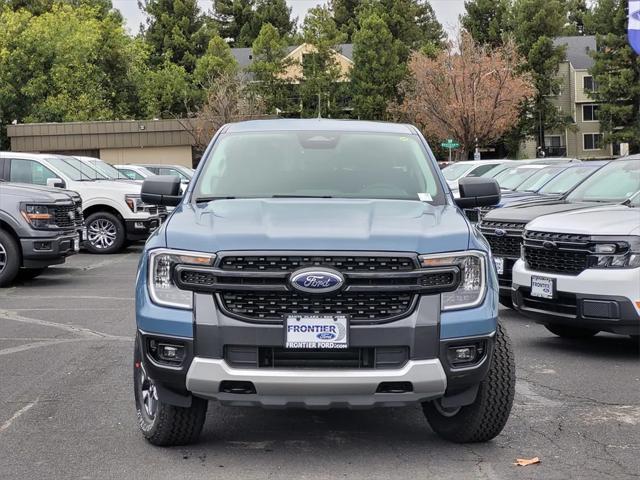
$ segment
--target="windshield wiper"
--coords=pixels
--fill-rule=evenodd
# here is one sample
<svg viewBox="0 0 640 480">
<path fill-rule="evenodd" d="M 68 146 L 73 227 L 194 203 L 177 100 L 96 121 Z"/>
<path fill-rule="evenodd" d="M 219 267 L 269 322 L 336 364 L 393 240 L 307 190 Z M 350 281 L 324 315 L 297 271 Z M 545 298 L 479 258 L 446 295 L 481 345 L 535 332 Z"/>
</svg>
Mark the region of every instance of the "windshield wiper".
<svg viewBox="0 0 640 480">
<path fill-rule="evenodd" d="M 234 196 L 204 196 L 200 197 L 196 197 L 195 200 L 196 203 L 204 203 L 219 200 L 225 200 L 236 199 L 236 197 Z"/>
<path fill-rule="evenodd" d="M 333 198 L 333 196 L 327 195 L 299 195 L 291 194 L 293 195 L 283 194 L 275 194 L 277 195 L 272 195 L 271 198 Z"/>
</svg>

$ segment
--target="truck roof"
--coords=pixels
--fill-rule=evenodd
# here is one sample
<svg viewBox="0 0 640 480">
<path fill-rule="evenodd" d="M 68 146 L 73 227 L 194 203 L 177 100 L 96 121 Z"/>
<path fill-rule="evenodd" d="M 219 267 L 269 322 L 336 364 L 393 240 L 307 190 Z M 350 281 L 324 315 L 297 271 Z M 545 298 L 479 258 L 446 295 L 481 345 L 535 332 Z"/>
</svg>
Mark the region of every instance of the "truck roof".
<svg viewBox="0 0 640 480">
<path fill-rule="evenodd" d="M 339 131 L 362 132 L 391 133 L 410 135 L 416 134 L 416 128 L 410 125 L 386 122 L 382 122 L 351 120 L 343 120 L 316 118 L 314 119 L 291 119 L 277 118 L 279 119 L 257 120 L 252 120 L 229 124 L 225 126 L 223 132 L 228 133 L 266 131 Z"/>
</svg>

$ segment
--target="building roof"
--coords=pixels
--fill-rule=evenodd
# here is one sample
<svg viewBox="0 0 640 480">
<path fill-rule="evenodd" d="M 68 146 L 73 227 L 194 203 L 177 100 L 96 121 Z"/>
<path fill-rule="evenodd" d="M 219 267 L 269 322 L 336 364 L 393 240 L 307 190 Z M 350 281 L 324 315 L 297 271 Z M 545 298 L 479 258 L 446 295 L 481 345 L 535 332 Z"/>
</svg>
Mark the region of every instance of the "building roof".
<svg viewBox="0 0 640 480">
<path fill-rule="evenodd" d="M 566 58 L 576 70 L 589 70 L 593 65 L 595 60 L 591 57 L 591 53 L 596 50 L 596 36 L 568 36 L 564 37 L 556 37 L 553 42 L 555 46 L 566 45 Z"/>
<path fill-rule="evenodd" d="M 415 129 L 411 125 L 386 122 L 363 121 L 353 120 L 343 120 L 318 118 L 310 119 L 291 119 L 279 118 L 281 119 L 261 120 L 252 120 L 229 124 L 226 131 L 231 133 L 242 132 L 271 131 L 338 131 L 392 133 L 408 135 L 415 134 Z"/>
<path fill-rule="evenodd" d="M 249 66 L 253 61 L 252 48 L 232 48 L 231 51 L 241 69 Z M 353 62 L 353 44 L 340 44 L 338 50 L 339 52 Z M 299 46 L 287 46 L 287 53 L 289 54 Z"/>
</svg>

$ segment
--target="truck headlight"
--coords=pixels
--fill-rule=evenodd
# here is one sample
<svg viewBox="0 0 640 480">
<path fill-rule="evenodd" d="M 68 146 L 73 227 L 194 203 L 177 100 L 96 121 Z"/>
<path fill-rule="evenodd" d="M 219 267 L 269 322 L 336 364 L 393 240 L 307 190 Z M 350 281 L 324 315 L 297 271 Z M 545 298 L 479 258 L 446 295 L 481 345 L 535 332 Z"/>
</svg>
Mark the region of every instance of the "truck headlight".
<svg viewBox="0 0 640 480">
<path fill-rule="evenodd" d="M 621 241 L 613 241 L 605 243 L 598 243 L 594 246 L 595 260 L 591 265 L 595 268 L 635 268 L 640 267 L 640 238 L 636 237 L 628 237 Z"/>
<path fill-rule="evenodd" d="M 136 213 L 143 208 L 144 205 L 139 195 L 125 195 L 125 202 L 132 212 Z"/>
<path fill-rule="evenodd" d="M 151 299 L 155 304 L 174 308 L 192 309 L 193 292 L 179 289 L 174 282 L 173 276 L 176 265 L 182 264 L 208 266 L 212 264 L 215 258 L 215 254 L 193 252 L 165 249 L 158 249 L 150 252 L 148 262 L 148 289 Z"/>
<path fill-rule="evenodd" d="M 480 304 L 484 299 L 486 291 L 486 274 L 487 256 L 483 252 L 475 251 L 467 251 L 469 252 L 452 253 L 429 255 L 423 255 L 419 257 L 421 265 L 425 267 L 458 266 L 460 269 L 460 283 L 457 289 L 451 292 L 446 292 L 441 294 L 441 310 L 453 310 L 471 308 Z"/>
<path fill-rule="evenodd" d="M 26 204 L 22 206 L 21 213 L 27 222 L 35 229 L 43 229 L 56 228 L 55 221 L 55 217 L 52 209 L 51 209 L 46 205 Z"/>
</svg>

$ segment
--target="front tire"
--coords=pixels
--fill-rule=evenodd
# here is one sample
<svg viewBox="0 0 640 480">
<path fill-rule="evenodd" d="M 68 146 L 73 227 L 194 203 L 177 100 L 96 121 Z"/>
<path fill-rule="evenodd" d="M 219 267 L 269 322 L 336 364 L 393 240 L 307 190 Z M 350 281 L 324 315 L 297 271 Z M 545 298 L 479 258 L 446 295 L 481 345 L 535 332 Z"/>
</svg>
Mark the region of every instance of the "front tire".
<svg viewBox="0 0 640 480">
<path fill-rule="evenodd" d="M 573 327 L 562 325 L 545 325 L 545 328 L 552 333 L 562 338 L 573 339 L 587 338 L 591 337 L 595 335 L 599 332 L 598 330 L 578 327 Z"/>
<path fill-rule="evenodd" d="M 87 232 L 88 238 L 86 244 L 86 248 L 90 253 L 99 254 L 111 254 L 116 253 L 123 248 L 126 237 L 125 227 L 121 219 L 115 215 L 108 212 L 95 212 L 86 218 Z"/>
<path fill-rule="evenodd" d="M 444 409 L 438 400 L 423 403 L 423 410 L 426 417 L 433 430 L 440 436 L 447 440 L 457 443 L 485 442 L 494 438 L 503 430 L 511 410 L 515 394 L 515 361 L 510 340 L 503 326 L 498 323 L 493 354 L 487 375 L 479 386 L 476 400 L 470 405 L 450 410 Z"/>
<path fill-rule="evenodd" d="M 184 445 L 196 442 L 198 439 L 204 424 L 208 403 L 205 399 L 193 397 L 191 406 L 187 408 L 168 405 L 158 398 L 158 393 L 154 381 L 147 374 L 141 360 L 140 348 L 138 339 L 136 337 L 134 359 L 134 392 L 138 425 L 146 439 L 152 444 L 158 446 L 169 446 Z"/>
<path fill-rule="evenodd" d="M 4 230 L 0 230 L 0 287 L 8 286 L 16 277 L 19 271 L 21 260 L 21 252 L 18 244 L 14 237 Z"/>
</svg>

